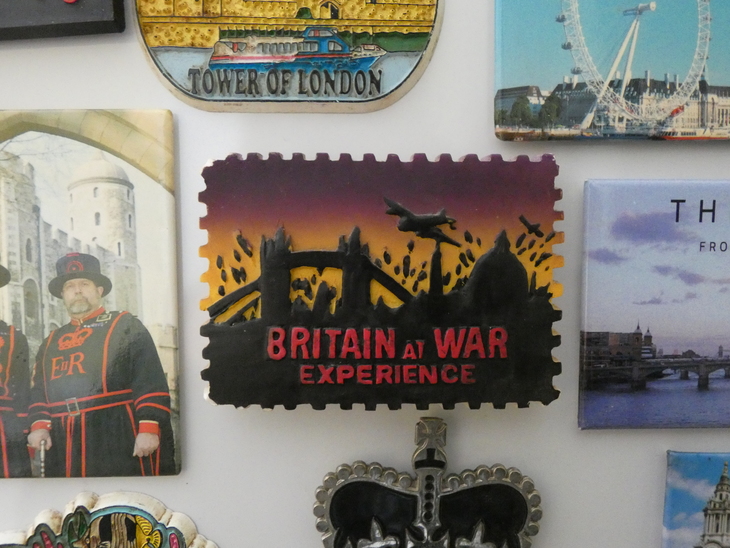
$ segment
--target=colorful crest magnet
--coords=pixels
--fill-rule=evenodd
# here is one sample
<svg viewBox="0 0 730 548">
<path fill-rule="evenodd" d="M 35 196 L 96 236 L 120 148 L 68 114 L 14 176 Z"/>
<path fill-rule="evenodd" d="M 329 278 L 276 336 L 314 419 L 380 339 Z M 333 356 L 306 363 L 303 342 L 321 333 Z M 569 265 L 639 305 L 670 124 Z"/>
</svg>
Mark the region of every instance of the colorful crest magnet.
<svg viewBox="0 0 730 548">
<path fill-rule="evenodd" d="M 538 523 L 542 516 L 541 498 L 532 480 L 516 469 L 497 464 L 464 471 L 460 474 L 446 474 L 446 425 L 440 418 L 423 418 L 417 423 L 415 441 L 417 446 L 412 459 L 415 476 L 375 463 L 356 462 L 351 465 L 344 464 L 324 477 L 323 484 L 316 491 L 316 502 L 313 510 L 325 548 L 381 547 L 398 548 L 478 548 L 489 546 L 516 548 L 529 548 L 539 529 Z"/>
<path fill-rule="evenodd" d="M 730 195 L 730 181 L 672 180 L 591 180 L 585 186 L 585 235 L 583 327 L 581 331 L 579 423 L 582 428 L 637 428 L 730 427 L 730 362 L 726 324 L 730 293 L 727 267 Z"/>
<path fill-rule="evenodd" d="M 0 533 L 0 548 L 35 548 L 40 546 L 62 548 L 84 548 L 104 546 L 136 548 L 217 548 L 216 544 L 198 534 L 194 524 L 186 515 L 169 510 L 159 501 L 142 493 L 118 492 L 98 496 L 94 493 L 83 492 L 68 504 L 64 513 L 52 510 L 47 510 L 38 515 L 29 533 L 23 531 Z"/>
<path fill-rule="evenodd" d="M 288 2 L 277 0 L 197 0 L 193 2 L 162 0 L 136 0 L 140 32 L 155 70 L 177 97 L 198 108 L 215 111 L 294 112 L 360 112 L 376 110 L 395 102 L 413 86 L 426 68 L 435 47 L 440 27 L 442 9 L 436 0 L 397 4 L 372 0 L 299 0 Z"/>
<path fill-rule="evenodd" d="M 697 548 L 716 548 L 728 545 L 728 523 L 730 523 L 730 477 L 728 471 L 729 453 L 695 453 L 667 451 L 667 472 L 662 541 L 662 548 L 683 548 L 690 546 Z"/>
<path fill-rule="evenodd" d="M 524 156 L 511 163 L 496 155 L 482 161 L 473 155 L 456 162 L 446 155 L 431 163 L 423 154 L 406 163 L 394 155 L 380 163 L 370 154 L 358 162 L 346 155 L 335 161 L 322 154 L 310 162 L 300 154 L 287 161 L 277 154 L 266 159 L 254 154 L 215 162 L 203 171 L 207 188 L 199 196 L 209 212 L 200 225 L 208 231 L 208 243 L 200 249 L 210 266 L 202 279 L 208 283 L 211 294 L 200 303 L 211 319 L 200 331 L 210 339 L 203 356 L 211 363 L 201 376 L 209 383 L 209 397 L 218 404 L 296 407 L 308 403 L 318 410 L 333 402 L 346 409 L 359 402 L 371 410 L 380 402 L 395 410 L 406 402 L 425 409 L 433 402 L 449 407 L 464 401 L 476 409 L 486 401 L 499 408 L 512 401 L 525 408 L 532 400 L 546 404 L 558 397 L 551 380 L 561 370 L 550 351 L 560 343 L 551 326 L 561 317 L 550 301 L 562 288 L 552 281 L 552 270 L 563 263 L 553 252 L 553 245 L 562 241 L 562 234 L 553 231 L 553 222 L 563 216 L 553 208 L 561 192 L 553 187 L 558 168 L 550 155 L 533 162 Z"/>
<path fill-rule="evenodd" d="M 24 0 L 20 2 L 10 1 L 0 3 L 0 40 L 53 37 L 121 32 L 125 29 L 124 0 Z"/>
</svg>

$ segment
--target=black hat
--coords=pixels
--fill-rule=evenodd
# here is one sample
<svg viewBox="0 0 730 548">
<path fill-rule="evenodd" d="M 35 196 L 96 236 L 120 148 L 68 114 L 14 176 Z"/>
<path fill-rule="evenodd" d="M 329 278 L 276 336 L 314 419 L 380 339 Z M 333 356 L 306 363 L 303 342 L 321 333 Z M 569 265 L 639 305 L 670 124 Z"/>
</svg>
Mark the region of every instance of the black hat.
<svg viewBox="0 0 730 548">
<path fill-rule="evenodd" d="M 6 285 L 10 282 L 11 278 L 10 272 L 4 267 L 0 264 L 0 287 L 2 287 Z"/>
<path fill-rule="evenodd" d="M 111 291 L 112 285 L 111 280 L 101 273 L 99 260 L 95 257 L 91 255 L 82 253 L 70 253 L 59 259 L 56 264 L 57 277 L 50 281 L 48 287 L 51 294 L 62 299 L 62 290 L 65 283 L 70 280 L 80 278 L 89 279 L 97 285 L 103 288 L 102 297 L 106 295 Z"/>
</svg>

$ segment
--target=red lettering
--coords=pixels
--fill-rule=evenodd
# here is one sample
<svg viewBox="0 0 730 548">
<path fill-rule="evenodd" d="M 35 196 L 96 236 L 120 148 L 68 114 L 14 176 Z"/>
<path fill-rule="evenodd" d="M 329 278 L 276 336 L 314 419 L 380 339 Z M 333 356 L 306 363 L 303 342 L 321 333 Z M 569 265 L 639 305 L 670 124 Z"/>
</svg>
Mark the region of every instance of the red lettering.
<svg viewBox="0 0 730 548">
<path fill-rule="evenodd" d="M 438 381 L 438 374 L 436 366 L 431 366 L 419 365 L 419 384 L 425 384 L 427 380 L 429 384 L 436 384 Z"/>
<path fill-rule="evenodd" d="M 361 365 L 357 367 L 357 382 L 360 384 L 372 384 L 373 382 L 371 377 L 372 375 L 372 365 Z"/>
<path fill-rule="evenodd" d="M 300 367 L 300 384 L 315 384 L 313 379 L 313 375 L 314 365 L 304 365 Z"/>
<path fill-rule="evenodd" d="M 458 358 L 462 348 L 466 334 L 466 328 L 460 328 L 458 342 L 455 338 L 455 328 L 448 328 L 444 337 L 442 338 L 441 328 L 434 328 L 434 338 L 439 358 L 445 358 L 450 355 L 451 358 L 456 359 Z"/>
<path fill-rule="evenodd" d="M 269 359 L 280 360 L 286 358 L 286 350 L 284 344 L 286 333 L 285 329 L 278 327 L 270 327 L 268 330 L 268 336 L 267 351 Z"/>
<path fill-rule="evenodd" d="M 376 365 L 376 384 L 380 384 L 384 383 L 393 384 L 393 377 L 392 379 L 393 371 L 392 366 L 388 365 Z"/>
<path fill-rule="evenodd" d="M 61 372 L 67 369 L 68 363 L 63 361 L 63 357 L 54 357 L 51 362 L 51 380 L 55 380 L 61 377 Z"/>
<path fill-rule="evenodd" d="M 77 366 L 80 374 L 85 374 L 85 371 L 83 370 L 82 363 L 84 359 L 84 355 L 81 351 L 71 354 L 69 361 L 69 366 L 68 370 L 67 375 L 72 375 L 73 373 L 74 366 Z"/>
<path fill-rule="evenodd" d="M 343 332 L 339 329 L 325 329 L 325 333 L 329 338 L 330 343 L 329 346 L 328 357 L 333 360 L 336 356 L 336 341 L 337 337 Z"/>
<path fill-rule="evenodd" d="M 416 377 L 417 368 L 418 366 L 414 364 L 403 365 L 403 382 L 409 384 L 414 384 L 417 382 Z"/>
<path fill-rule="evenodd" d="M 321 332 L 320 328 L 313 329 L 312 346 L 312 359 L 319 359 L 320 355 L 320 346 Z"/>
<path fill-rule="evenodd" d="M 325 366 L 321 364 L 317 366 L 321 376 L 317 384 L 326 384 L 324 383 L 335 384 L 332 378 L 332 374 L 334 371 L 334 366 Z"/>
<path fill-rule="evenodd" d="M 395 345 L 395 328 L 388 328 L 388 337 L 386 341 L 384 330 L 377 328 L 375 332 L 375 355 L 376 359 L 383 359 L 383 351 L 385 351 L 386 356 L 390 359 L 394 359 L 396 350 Z"/>
<path fill-rule="evenodd" d="M 495 357 L 495 349 L 499 349 L 499 358 L 508 358 L 506 343 L 508 339 L 508 334 L 506 329 L 499 327 L 490 328 L 489 335 L 489 347 L 490 351 L 489 356 L 491 358 Z"/>
<path fill-rule="evenodd" d="M 473 364 L 465 364 L 461 366 L 461 380 L 462 384 L 472 384 L 476 382 L 473 376 L 474 366 Z"/>
<path fill-rule="evenodd" d="M 398 385 L 401 381 L 401 366 L 396 364 L 395 369 L 395 375 L 394 382 Z"/>
<path fill-rule="evenodd" d="M 310 338 L 309 330 L 303 327 L 293 327 L 291 330 L 291 354 L 290 352 L 291 359 L 297 359 L 297 349 L 301 348 L 302 359 L 309 359 L 309 352 L 306 345 Z"/>
<path fill-rule="evenodd" d="M 337 384 L 344 384 L 345 380 L 353 378 L 355 374 L 354 368 L 350 365 L 341 365 L 337 367 Z"/>
<path fill-rule="evenodd" d="M 362 349 L 363 357 L 366 360 L 371 358 L 371 332 L 370 328 L 364 328 L 362 334 L 362 343 L 363 351 Z"/>
<path fill-rule="evenodd" d="M 402 359 L 417 359 L 416 353 L 414 348 L 411 342 L 407 342 L 404 353 Z"/>
<path fill-rule="evenodd" d="M 421 359 L 423 358 L 424 345 L 424 341 L 422 340 L 417 340 L 416 342 L 418 349 L 418 358 Z"/>
<path fill-rule="evenodd" d="M 340 355 L 341 360 L 347 358 L 347 354 L 352 353 L 355 359 L 362 359 L 362 355 L 358 345 L 359 341 L 356 329 L 352 328 L 347 328 L 345 332 L 343 343 Z"/>
<path fill-rule="evenodd" d="M 481 334 L 481 331 L 479 327 L 470 327 L 468 334 L 466 344 L 464 348 L 463 358 L 469 358 L 472 352 L 476 351 L 479 357 L 483 359 L 486 357 Z"/>
<path fill-rule="evenodd" d="M 441 378 L 444 383 L 451 384 L 458 382 L 458 369 L 455 365 L 451 364 L 447 364 L 442 367 L 441 373 Z M 452 376 L 448 375 L 449 371 L 450 372 L 455 374 Z"/>
</svg>

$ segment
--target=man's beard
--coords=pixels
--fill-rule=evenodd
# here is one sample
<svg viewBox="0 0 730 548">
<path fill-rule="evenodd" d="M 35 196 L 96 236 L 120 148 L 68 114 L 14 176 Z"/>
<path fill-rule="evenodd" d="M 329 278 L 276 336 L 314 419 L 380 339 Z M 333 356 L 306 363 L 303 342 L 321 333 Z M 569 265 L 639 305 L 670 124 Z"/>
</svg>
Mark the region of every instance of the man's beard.
<svg viewBox="0 0 730 548">
<path fill-rule="evenodd" d="M 71 314 L 82 314 L 87 312 L 91 312 L 92 306 L 90 302 L 84 297 L 79 297 L 70 303 L 68 307 L 68 312 Z"/>
</svg>

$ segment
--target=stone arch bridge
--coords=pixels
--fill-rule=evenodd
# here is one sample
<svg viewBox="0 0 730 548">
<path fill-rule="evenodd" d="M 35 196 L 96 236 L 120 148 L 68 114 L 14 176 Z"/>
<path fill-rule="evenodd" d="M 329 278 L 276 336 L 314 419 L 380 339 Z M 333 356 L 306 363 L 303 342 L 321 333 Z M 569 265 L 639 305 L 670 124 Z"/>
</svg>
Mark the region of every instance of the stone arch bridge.
<svg viewBox="0 0 730 548">
<path fill-rule="evenodd" d="M 660 378 L 665 370 L 679 372 L 681 380 L 689 380 L 696 377 L 698 390 L 709 389 L 710 381 L 710 374 L 718 370 L 725 370 L 724 378 L 730 378 L 730 358 L 660 358 L 637 360 L 628 358 L 623 359 L 619 358 L 611 360 L 605 363 L 584 365 L 581 374 L 581 384 L 583 388 L 589 389 L 601 383 L 629 383 L 633 390 L 643 390 L 647 388 L 647 383 Z"/>
</svg>

